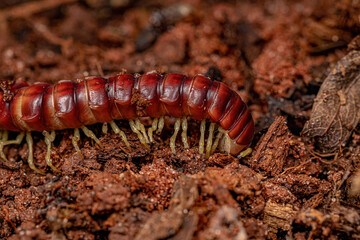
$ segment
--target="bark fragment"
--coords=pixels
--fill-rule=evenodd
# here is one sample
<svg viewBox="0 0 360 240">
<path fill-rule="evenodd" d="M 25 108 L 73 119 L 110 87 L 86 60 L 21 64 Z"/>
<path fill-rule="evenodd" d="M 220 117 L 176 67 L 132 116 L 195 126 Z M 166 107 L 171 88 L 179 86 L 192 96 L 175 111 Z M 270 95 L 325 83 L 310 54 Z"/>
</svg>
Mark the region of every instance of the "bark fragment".
<svg viewBox="0 0 360 240">
<path fill-rule="evenodd" d="M 266 204 L 264 211 L 264 223 L 268 224 L 269 228 L 269 230 L 276 233 L 279 228 L 285 231 L 286 231 L 290 230 L 291 226 L 291 219 L 294 217 L 298 210 L 293 206 L 290 204 L 282 205 L 284 204 L 279 204 L 271 200 L 269 200 Z"/>
<path fill-rule="evenodd" d="M 264 170 L 267 175 L 274 176 L 278 174 L 283 170 L 289 151 L 290 145 L 289 140 L 290 142 L 291 135 L 286 125 L 286 121 L 284 117 L 281 116 L 276 118 L 273 124 L 269 127 L 268 131 L 264 137 L 260 141 L 256 149 L 257 149 L 254 156 L 251 161 L 251 166 L 256 170 Z"/>
</svg>

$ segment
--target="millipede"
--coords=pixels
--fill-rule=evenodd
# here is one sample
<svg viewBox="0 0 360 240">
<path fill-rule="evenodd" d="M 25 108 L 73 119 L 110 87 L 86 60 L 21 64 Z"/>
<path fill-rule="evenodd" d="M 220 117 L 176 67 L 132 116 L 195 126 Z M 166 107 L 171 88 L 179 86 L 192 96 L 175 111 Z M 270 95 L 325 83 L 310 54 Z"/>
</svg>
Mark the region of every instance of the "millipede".
<svg viewBox="0 0 360 240">
<path fill-rule="evenodd" d="M 136 133 L 142 145 L 148 149 L 150 144 L 154 141 L 154 134 L 160 134 L 164 127 L 164 117 L 174 117 L 174 132 L 170 139 L 170 146 L 172 153 L 176 153 L 175 143 L 179 131 L 182 130 L 181 137 L 184 148 L 189 148 L 187 133 L 189 119 L 200 121 L 199 154 L 205 154 L 206 159 L 218 149 L 236 156 L 250 145 L 254 134 L 254 123 L 248 108 L 239 95 L 222 82 L 214 81 L 202 75 L 188 76 L 179 73 L 159 74 L 156 70 L 142 75 L 122 73 L 108 78 L 100 77 L 89 77 L 81 81 L 62 80 L 55 84 L 40 82 L 30 85 L 23 81 L 17 81 L 8 92 L 0 89 L 0 154 L 2 159 L 7 160 L 3 150 L 4 146 L 12 144 L 20 144 L 25 137 L 29 149 L 28 160 L 29 167 L 37 172 L 42 173 L 35 165 L 33 159 L 33 143 L 32 132 L 42 132 L 47 146 L 47 151 L 45 158 L 47 165 L 54 171 L 59 171 L 51 162 L 51 147 L 56 135 L 55 131 L 69 129 L 74 129 L 72 144 L 79 155 L 83 158 L 78 142 L 81 140 L 80 130 L 88 137 L 92 139 L 101 147 L 101 143 L 92 130 L 87 127 L 96 123 L 104 123 L 102 130 L 105 134 L 109 125 L 114 132 L 120 136 L 126 147 L 131 151 L 131 147 L 124 132 L 116 124 L 115 120 L 127 120 L 132 131 Z M 15 139 L 9 141 L 8 132 L 20 132 Z M 140 120 L 145 117 L 151 118 L 152 122 L 147 126 Z M 205 146 L 205 133 L 207 124 L 209 125 L 208 138 Z"/>
</svg>

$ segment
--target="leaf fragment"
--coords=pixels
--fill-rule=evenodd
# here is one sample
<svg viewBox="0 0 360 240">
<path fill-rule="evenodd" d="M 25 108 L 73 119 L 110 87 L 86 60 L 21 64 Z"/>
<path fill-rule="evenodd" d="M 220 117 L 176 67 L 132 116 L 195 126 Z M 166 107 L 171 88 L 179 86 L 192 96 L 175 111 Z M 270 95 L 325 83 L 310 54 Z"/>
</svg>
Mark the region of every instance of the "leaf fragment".
<svg viewBox="0 0 360 240">
<path fill-rule="evenodd" d="M 352 132 L 356 127 L 360 119 L 360 51 L 352 51 L 339 61 L 324 81 L 315 99 L 310 119 L 305 125 L 302 132 L 303 136 L 312 138 L 319 149 L 326 153 L 332 152 L 346 144 Z"/>
</svg>

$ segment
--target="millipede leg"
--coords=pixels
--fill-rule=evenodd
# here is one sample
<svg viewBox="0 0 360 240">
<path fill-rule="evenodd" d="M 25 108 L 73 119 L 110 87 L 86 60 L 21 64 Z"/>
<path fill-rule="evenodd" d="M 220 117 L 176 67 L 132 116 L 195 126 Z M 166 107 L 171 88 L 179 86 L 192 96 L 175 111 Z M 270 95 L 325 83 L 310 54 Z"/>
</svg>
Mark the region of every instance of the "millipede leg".
<svg viewBox="0 0 360 240">
<path fill-rule="evenodd" d="M 251 154 L 252 150 L 252 148 L 247 148 L 247 149 L 241 152 L 240 153 L 237 157 L 240 158 L 242 158 L 250 154 Z"/>
<path fill-rule="evenodd" d="M 72 143 L 75 149 L 80 156 L 82 160 L 84 159 L 80 149 L 77 143 L 79 140 L 80 142 L 80 132 L 78 128 L 75 128 L 74 130 L 74 134 L 72 138 Z"/>
<path fill-rule="evenodd" d="M 0 137 L 1 137 L 0 146 L 0 154 L 1 158 L 2 158 L 7 161 L 7 159 L 3 151 L 4 144 L 8 139 L 8 132 L 5 130 L 0 132 L 1 136 Z"/>
<path fill-rule="evenodd" d="M 156 119 L 153 119 L 152 125 L 148 130 L 148 134 L 150 142 L 154 142 L 153 135 L 153 130 L 154 132 L 157 128 L 158 122 L 158 118 L 154 118 Z"/>
<path fill-rule="evenodd" d="M 0 153 L 1 157 L 5 160 L 8 160 L 3 152 L 3 147 L 7 145 L 16 144 L 20 144 L 22 141 L 26 133 L 22 132 L 17 136 L 15 140 L 8 140 L 8 132 L 6 131 L 4 131 L 2 135 L 2 140 L 0 142 Z"/>
<path fill-rule="evenodd" d="M 133 132 L 137 134 L 140 141 L 146 148 L 150 150 L 150 148 L 145 141 L 144 137 L 143 136 L 138 130 L 133 120 L 131 119 L 130 118 L 129 123 L 131 128 Z"/>
<path fill-rule="evenodd" d="M 102 132 L 105 134 L 107 134 L 108 130 L 108 123 L 106 122 L 104 122 L 102 126 Z"/>
<path fill-rule="evenodd" d="M 54 166 L 53 166 L 51 158 L 51 147 L 52 143 L 55 139 L 55 131 L 51 131 L 50 135 L 47 131 L 44 131 L 43 134 L 45 137 L 45 142 L 47 146 L 47 152 L 45 158 L 47 165 L 55 172 L 61 172 Z"/>
<path fill-rule="evenodd" d="M 158 134 L 162 134 L 161 133 L 164 127 L 164 116 L 161 116 L 158 123 L 158 129 L 156 133 Z"/>
<path fill-rule="evenodd" d="M 188 124 L 187 119 L 185 116 L 182 120 L 182 131 L 181 135 L 182 141 L 184 145 L 184 148 L 189 148 L 189 146 L 187 136 L 187 132 Z"/>
<path fill-rule="evenodd" d="M 113 130 L 115 133 L 120 135 L 125 144 L 131 153 L 131 148 L 129 142 L 127 140 L 125 133 L 121 130 L 119 128 L 113 120 L 111 123 L 110 121 L 110 125 Z"/>
<path fill-rule="evenodd" d="M 6 142 L 8 139 L 8 132 L 9 131 L 5 130 L 1 132 L 3 133 L 2 134 L 1 137 L 3 142 Z"/>
<path fill-rule="evenodd" d="M 206 125 L 206 121 L 205 119 L 201 121 L 200 128 L 200 134 L 199 149 L 200 154 L 203 154 L 204 152 L 204 148 L 205 142 L 204 144 Z"/>
<path fill-rule="evenodd" d="M 231 146 L 231 140 L 228 134 L 226 132 L 225 137 L 225 145 L 224 150 L 229 154 L 230 154 Z"/>
<path fill-rule="evenodd" d="M 177 118 L 175 122 L 174 129 L 175 129 L 174 133 L 170 139 L 170 147 L 172 151 L 173 154 L 176 154 L 175 145 L 176 138 L 180 128 L 181 120 L 180 118 Z"/>
<path fill-rule="evenodd" d="M 24 131 L 23 133 L 22 131 L 16 138 L 15 140 L 8 140 L 4 142 L 4 146 L 7 145 L 16 144 L 20 144 L 22 141 L 25 135 Z M 7 132 L 6 134 L 6 139 L 7 137 Z"/>
<path fill-rule="evenodd" d="M 149 143 L 149 139 L 146 132 L 145 126 L 141 123 L 139 119 L 136 119 L 135 121 L 137 129 L 140 130 L 140 131 L 143 135 L 145 139 L 145 142 L 148 143 Z"/>
<path fill-rule="evenodd" d="M 216 136 L 215 140 L 211 149 L 211 154 L 213 154 L 218 146 L 220 141 L 223 136 L 225 130 L 221 127 L 219 127 L 218 130 L 219 131 Z"/>
<path fill-rule="evenodd" d="M 2 140 L 3 132 L 5 131 L 0 131 L 0 137 L 1 141 L 0 139 L 0 145 L 1 149 L 0 150 L 2 153 L 3 155 L 4 153 L 3 154 L 3 149 L 2 145 L 3 139 Z M 0 155 L 1 155 L 1 154 L 0 153 Z"/>
<path fill-rule="evenodd" d="M 207 138 L 206 153 L 206 158 L 209 158 L 210 156 L 211 151 L 212 147 L 213 138 L 215 126 L 215 123 L 210 123 L 209 131 L 208 140 Z"/>
<path fill-rule="evenodd" d="M 26 143 L 27 141 L 29 151 L 28 156 L 28 163 L 30 168 L 36 172 L 40 174 L 45 175 L 45 173 L 44 173 L 35 167 L 34 163 L 33 154 L 33 140 L 31 134 L 31 132 L 26 132 Z"/>
<path fill-rule="evenodd" d="M 86 136 L 92 139 L 102 148 L 103 148 L 103 146 L 100 141 L 92 131 L 85 126 L 82 126 L 81 128 Z"/>
</svg>

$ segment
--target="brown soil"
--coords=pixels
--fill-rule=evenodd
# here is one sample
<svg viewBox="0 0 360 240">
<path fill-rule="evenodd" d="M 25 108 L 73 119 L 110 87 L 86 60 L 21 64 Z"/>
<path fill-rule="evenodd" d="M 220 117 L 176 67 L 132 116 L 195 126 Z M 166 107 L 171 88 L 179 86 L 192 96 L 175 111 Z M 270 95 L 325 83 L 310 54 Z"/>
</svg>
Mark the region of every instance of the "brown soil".
<svg viewBox="0 0 360 240">
<path fill-rule="evenodd" d="M 32 171 L 26 163 L 28 148 L 26 144 L 5 147 L 5 153 L 9 159 L 8 163 L 2 162 L 0 169 L 0 239 L 333 239 L 360 239 L 360 207 L 359 203 L 360 177 L 356 172 L 360 164 L 360 137 L 358 129 L 353 132 L 348 143 L 335 155 L 315 155 L 318 149 L 300 137 L 301 130 L 310 116 L 312 104 L 320 85 L 336 62 L 348 53 L 347 45 L 360 31 L 359 15 L 360 7 L 358 1 L 264 0 L 260 1 L 182 1 L 184 5 L 178 5 L 177 1 L 37 0 L 0 1 L 0 80 L 24 79 L 30 83 L 41 81 L 55 83 L 62 79 L 80 79 L 94 75 L 109 76 L 120 72 L 139 73 L 155 70 L 162 72 L 179 72 L 189 75 L 201 73 L 225 83 L 238 92 L 249 105 L 256 124 L 253 154 L 242 159 L 217 152 L 208 159 L 198 153 L 199 125 L 194 121 L 190 123 L 190 149 L 184 149 L 179 138 L 176 145 L 177 152 L 174 156 L 169 149 L 170 125 L 160 136 L 155 135 L 156 143 L 147 151 L 125 121 L 118 124 L 124 130 L 133 149 L 131 154 L 123 150 L 127 148 L 115 133 L 101 134 L 101 124 L 90 127 L 100 138 L 103 148 L 83 136 L 81 143 L 83 161 L 72 147 L 70 130 L 59 132 L 52 150 L 52 162 L 61 172 L 56 174 L 47 168 L 44 160 L 46 145 L 41 134 L 34 134 L 36 166 L 47 174 L 43 176 Z M 359 49 L 358 37 L 348 46 L 352 49 Z M 139 112 L 145 104 L 138 98 Z M 190 7 L 192 12 L 179 11 Z"/>
</svg>

